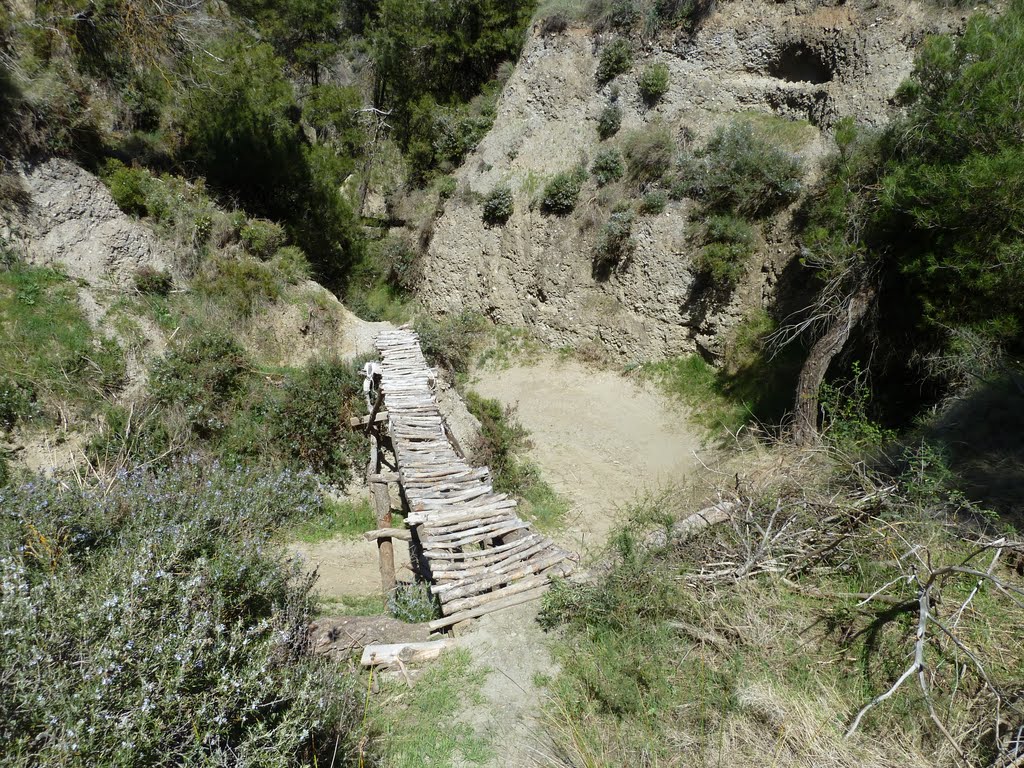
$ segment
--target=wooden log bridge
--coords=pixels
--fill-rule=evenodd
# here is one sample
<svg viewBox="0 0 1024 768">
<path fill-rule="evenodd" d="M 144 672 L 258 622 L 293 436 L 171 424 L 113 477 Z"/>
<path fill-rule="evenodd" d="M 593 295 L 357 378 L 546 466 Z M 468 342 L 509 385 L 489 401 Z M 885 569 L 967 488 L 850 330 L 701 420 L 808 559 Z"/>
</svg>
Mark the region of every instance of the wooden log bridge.
<svg viewBox="0 0 1024 768">
<path fill-rule="evenodd" d="M 440 412 L 433 392 L 434 374 L 425 361 L 416 333 L 409 329 L 382 332 L 374 341 L 382 364 L 368 364 L 366 393 L 371 416 L 359 425 L 382 430 L 379 434 L 371 433 L 371 447 L 375 452 L 382 441 L 390 439 L 398 474 L 385 476 L 400 483 L 414 558 L 423 567 L 441 606 L 442 617 L 430 624 L 432 631 L 538 597 L 549 587 L 551 577 L 569 575 L 577 558 L 573 553 L 561 549 L 516 514 L 517 500 L 493 489 L 488 468 L 470 466 L 457 448 Z M 390 501 L 378 507 L 379 540 L 383 542 L 390 527 Z M 368 473 L 375 502 L 382 496 L 373 489 L 386 486 L 372 454 Z M 382 575 L 388 588 L 384 552 L 382 548 Z M 378 426 L 376 415 L 387 412 L 386 423 Z M 389 577 L 393 580 L 394 568 L 392 560 Z"/>
</svg>

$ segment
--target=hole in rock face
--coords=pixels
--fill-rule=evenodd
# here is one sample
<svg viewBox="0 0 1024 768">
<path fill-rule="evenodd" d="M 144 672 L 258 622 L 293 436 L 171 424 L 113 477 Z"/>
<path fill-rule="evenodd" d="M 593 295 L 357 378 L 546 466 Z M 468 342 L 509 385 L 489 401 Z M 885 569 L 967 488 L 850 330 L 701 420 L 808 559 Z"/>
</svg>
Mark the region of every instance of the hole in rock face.
<svg viewBox="0 0 1024 768">
<path fill-rule="evenodd" d="M 817 50 L 802 42 L 793 42 L 785 44 L 781 47 L 775 59 L 769 66 L 769 74 L 774 77 L 791 82 L 807 82 L 817 84 L 829 82 L 833 79 L 833 73 L 830 65 Z"/>
</svg>

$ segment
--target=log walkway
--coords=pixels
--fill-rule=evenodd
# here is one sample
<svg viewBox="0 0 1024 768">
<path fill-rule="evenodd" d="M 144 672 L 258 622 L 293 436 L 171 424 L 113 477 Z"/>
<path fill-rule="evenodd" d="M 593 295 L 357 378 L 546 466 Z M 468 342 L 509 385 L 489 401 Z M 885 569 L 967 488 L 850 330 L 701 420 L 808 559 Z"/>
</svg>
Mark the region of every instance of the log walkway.
<svg viewBox="0 0 1024 768">
<path fill-rule="evenodd" d="M 382 332 L 374 341 L 381 358 L 379 382 L 372 382 L 377 397 L 367 424 L 367 431 L 377 422 L 378 413 L 386 411 L 387 430 L 396 459 L 398 478 L 404 496 L 407 524 L 412 531 L 412 542 L 427 569 L 432 592 L 438 596 L 443 616 L 430 625 L 434 630 L 538 597 L 548 588 L 551 577 L 569 575 L 577 556 L 558 547 L 516 514 L 517 500 L 493 489 L 488 468 L 468 464 L 447 429 L 433 393 L 434 376 L 422 354 L 417 334 L 409 329 Z"/>
</svg>

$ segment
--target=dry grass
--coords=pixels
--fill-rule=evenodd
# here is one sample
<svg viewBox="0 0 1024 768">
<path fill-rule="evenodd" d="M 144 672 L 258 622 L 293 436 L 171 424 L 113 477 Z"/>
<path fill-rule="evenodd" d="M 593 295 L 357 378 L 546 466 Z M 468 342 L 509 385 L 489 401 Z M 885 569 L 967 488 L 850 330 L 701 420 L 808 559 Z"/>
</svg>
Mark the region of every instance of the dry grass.
<svg viewBox="0 0 1024 768">
<path fill-rule="evenodd" d="M 1009 591 L 975 589 L 976 575 L 950 578 L 933 595 L 937 620 L 955 628 L 956 642 L 929 622 L 924 660 L 927 698 L 915 678 L 867 713 L 856 734 L 846 735 L 860 710 L 894 683 L 914 657 L 920 585 L 947 566 L 970 562 L 985 570 L 993 552 L 972 558 L 972 542 L 985 537 L 952 515 L 938 496 L 909 503 L 898 482 L 881 483 L 858 467 L 823 453 L 760 445 L 737 457 L 707 466 L 693 485 L 641 503 L 592 584 L 556 590 L 545 609 L 546 620 L 563 625 L 562 675 L 552 684 L 549 723 L 563 765 L 580 766 L 919 766 L 989 765 L 997 757 L 993 713 L 1001 700 L 1004 731 L 1024 723 L 1018 692 L 1022 688 L 1024 605 L 1013 600 L 1024 581 L 1007 568 L 995 573 Z M 647 550 L 643 533 L 698 509 L 717 494 L 740 500 L 733 520 L 679 544 Z M 734 471 L 734 461 L 752 469 L 744 478 Z"/>
</svg>

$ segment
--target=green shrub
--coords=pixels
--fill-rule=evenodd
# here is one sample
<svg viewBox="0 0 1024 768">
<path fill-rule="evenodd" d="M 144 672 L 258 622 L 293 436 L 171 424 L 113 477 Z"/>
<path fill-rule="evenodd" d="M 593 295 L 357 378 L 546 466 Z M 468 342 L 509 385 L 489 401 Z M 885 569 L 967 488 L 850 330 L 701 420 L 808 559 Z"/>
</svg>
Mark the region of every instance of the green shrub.
<svg viewBox="0 0 1024 768">
<path fill-rule="evenodd" d="M 591 173 L 600 187 L 621 179 L 625 172 L 625 166 L 621 153 L 616 149 L 603 149 L 598 152 L 591 166 Z"/>
<path fill-rule="evenodd" d="M 633 213 L 628 210 L 613 213 L 599 234 L 593 261 L 593 274 L 599 279 L 605 279 L 616 269 L 627 265 L 635 250 L 636 244 L 632 237 Z"/>
<path fill-rule="evenodd" d="M 754 228 L 747 222 L 737 217 L 725 215 L 709 217 L 705 225 L 704 245 L 694 261 L 698 271 L 709 279 L 715 287 L 721 290 L 730 290 L 736 286 L 746 272 L 749 257 L 753 251 L 755 242 Z"/>
<path fill-rule="evenodd" d="M 631 132 L 624 141 L 624 152 L 630 179 L 642 186 L 659 181 L 672 166 L 676 151 L 675 141 L 669 129 L 660 123 L 656 123 L 647 127 Z"/>
<path fill-rule="evenodd" d="M 189 425 L 200 437 L 209 437 L 222 432 L 230 419 L 232 402 L 244 389 L 252 368 L 248 357 L 239 344 L 226 334 L 217 331 L 197 334 L 178 344 L 154 364 L 150 378 L 150 389 L 156 403 L 166 406 L 177 406 L 183 409 Z"/>
<path fill-rule="evenodd" d="M 618 103 L 613 102 L 605 106 L 600 115 L 598 121 L 598 134 L 601 139 L 605 140 L 615 135 L 620 129 L 622 117 L 622 110 Z"/>
<path fill-rule="evenodd" d="M 602 50 L 597 69 L 596 76 L 599 83 L 604 84 L 621 74 L 627 73 L 631 69 L 633 62 L 633 51 L 631 43 L 625 38 L 617 38 Z"/>
<path fill-rule="evenodd" d="M 545 213 L 560 215 L 568 214 L 575 208 L 582 185 L 586 178 L 586 171 L 582 166 L 578 166 L 572 170 L 558 173 L 546 184 L 542 195 L 541 208 Z"/>
<path fill-rule="evenodd" d="M 483 202 L 482 215 L 485 222 L 492 225 L 500 225 L 506 223 L 514 211 L 514 203 L 512 191 L 507 185 L 499 185 L 486 195 Z"/>
<path fill-rule="evenodd" d="M 162 296 L 168 296 L 173 286 L 173 280 L 171 274 L 166 270 L 162 270 L 149 266 L 143 266 L 136 270 L 134 277 L 135 288 L 143 294 Z"/>
<path fill-rule="evenodd" d="M 309 279 L 312 274 L 312 269 L 306 254 L 299 248 L 295 246 L 286 246 L 278 249 L 271 262 L 271 265 L 283 281 L 288 284 L 293 285 Z"/>
<path fill-rule="evenodd" d="M 200 293 L 208 296 L 240 317 L 249 317 L 262 303 L 276 300 L 280 297 L 281 289 L 280 280 L 272 266 L 248 257 L 239 258 L 223 255 L 208 261 L 193 281 L 193 287 Z"/>
<path fill-rule="evenodd" d="M 457 180 L 452 176 L 448 175 L 440 178 L 437 185 L 438 194 L 441 200 L 446 200 L 451 198 L 457 192 Z"/>
<path fill-rule="evenodd" d="M 471 414 L 479 420 L 481 426 L 479 438 L 469 447 L 475 464 L 490 467 L 494 488 L 499 491 L 521 496 L 536 479 L 536 468 L 528 462 L 521 459 L 520 454 L 529 448 L 528 432 L 515 417 L 515 409 L 510 406 L 503 406 L 499 401 L 483 397 L 472 390 L 466 393 L 466 405 Z"/>
<path fill-rule="evenodd" d="M 666 193 L 662 190 L 653 190 L 644 195 L 638 209 L 641 214 L 648 215 L 657 215 L 663 212 L 666 207 L 668 198 Z"/>
<path fill-rule="evenodd" d="M 385 269 L 385 274 L 388 285 L 403 296 L 411 295 L 422 278 L 422 263 L 421 252 L 406 237 L 388 236 L 383 242 L 379 251 L 379 258 Z"/>
<path fill-rule="evenodd" d="M 104 167 L 102 178 L 107 185 L 114 201 L 123 212 L 142 218 L 150 213 L 150 201 L 154 180 L 150 173 L 144 169 L 126 167 L 120 160 L 110 159 Z"/>
<path fill-rule="evenodd" d="M 283 227 L 277 223 L 266 219 L 252 219 L 241 229 L 240 239 L 247 252 L 265 261 L 270 259 L 279 249 L 285 245 L 287 239 Z"/>
<path fill-rule="evenodd" d="M 421 623 L 428 622 L 440 617 L 440 606 L 438 600 L 430 591 L 430 584 L 425 582 L 399 583 L 394 591 L 388 597 L 386 609 L 390 615 L 399 620 L 408 623 Z"/>
<path fill-rule="evenodd" d="M 803 170 L 797 159 L 760 137 L 747 122 L 735 122 L 727 127 L 718 129 L 704 150 L 698 163 L 690 168 L 693 175 L 692 190 L 705 200 L 709 208 L 721 212 L 731 212 L 741 216 L 758 217 L 768 215 L 795 200 L 801 189 Z"/>
<path fill-rule="evenodd" d="M 313 362 L 305 370 L 287 380 L 269 415 L 269 429 L 274 449 L 287 466 L 304 471 L 311 471 L 343 486 L 351 477 L 354 456 L 359 456 L 365 439 L 348 427 L 349 418 L 362 413 L 362 387 L 357 365 L 334 360 Z"/>
<path fill-rule="evenodd" d="M 823 414 L 822 434 L 830 444 L 846 455 L 857 456 L 876 451 L 882 448 L 884 444 L 894 439 L 895 433 L 884 428 L 871 417 L 871 391 L 866 382 L 859 362 L 852 363 L 850 379 L 844 384 L 822 383 L 819 395 L 820 406 Z"/>
<path fill-rule="evenodd" d="M 433 363 L 456 373 L 465 373 L 469 368 L 474 350 L 485 327 L 486 322 L 482 316 L 467 312 L 456 315 L 435 319 L 427 317 L 419 317 L 414 326 L 419 336 L 422 350 L 427 359 Z"/>
<path fill-rule="evenodd" d="M 669 70 L 666 64 L 658 63 L 645 68 L 638 78 L 638 86 L 641 97 L 648 106 L 652 106 L 658 103 L 669 90 Z"/>
<path fill-rule="evenodd" d="M 0 505 L 7 513 L 0 520 L 0 614 L 5 618 L 0 647 L 5 662 L 4 695 L 0 697 L 0 751 L 19 764 L 313 766 L 356 751 L 363 706 L 354 679 L 341 673 L 333 662 L 311 655 L 308 628 L 313 616 L 312 580 L 272 542 L 277 528 L 288 519 L 317 514 L 321 504 L 316 486 L 309 476 L 212 468 L 188 462 L 154 475 L 140 470 L 103 489 L 83 489 L 44 479 L 0 491 Z"/>
</svg>

